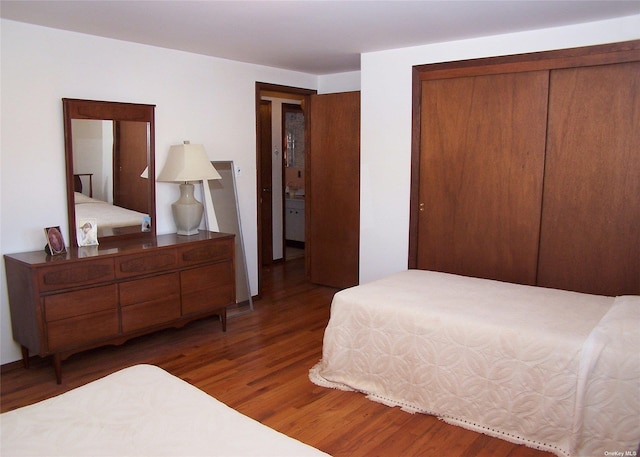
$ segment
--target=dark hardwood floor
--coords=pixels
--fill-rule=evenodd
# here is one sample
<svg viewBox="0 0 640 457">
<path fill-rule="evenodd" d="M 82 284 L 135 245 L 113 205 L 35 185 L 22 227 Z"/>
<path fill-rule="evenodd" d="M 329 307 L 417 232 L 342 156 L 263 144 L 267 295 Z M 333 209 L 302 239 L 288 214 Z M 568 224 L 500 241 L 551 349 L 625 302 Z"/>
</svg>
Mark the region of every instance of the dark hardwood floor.
<svg viewBox="0 0 640 457">
<path fill-rule="evenodd" d="M 132 340 L 120 346 L 102 348 L 75 355 L 64 361 L 62 385 L 57 385 L 49 360 L 33 359 L 29 370 L 25 370 L 17 363 L 4 366 L 2 371 L 0 409 L 4 412 L 54 396 L 128 366 L 141 363 L 154 364 L 185 380 L 246 415 L 286 434 L 335 456 L 357 456 L 540 457 L 553 455 L 449 425 L 431 416 L 407 413 L 366 399 L 362 394 L 318 387 L 308 380 L 308 370 L 320 359 L 324 329 L 329 317 L 330 305 L 335 289 L 309 284 L 304 277 L 304 258 L 275 265 L 263 271 L 263 298 L 254 303 L 255 312 L 230 318 L 227 332 L 223 333 L 216 317 L 195 322 L 181 329 L 172 329 Z"/>
</svg>

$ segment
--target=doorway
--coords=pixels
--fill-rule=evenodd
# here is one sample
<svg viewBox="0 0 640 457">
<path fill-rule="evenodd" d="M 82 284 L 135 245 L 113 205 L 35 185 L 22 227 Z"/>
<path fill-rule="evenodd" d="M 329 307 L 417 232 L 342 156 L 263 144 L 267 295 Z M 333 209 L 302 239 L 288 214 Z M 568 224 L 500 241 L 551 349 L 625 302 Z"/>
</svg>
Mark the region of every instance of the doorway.
<svg viewBox="0 0 640 457">
<path fill-rule="evenodd" d="M 305 256 L 305 207 L 306 193 L 305 172 L 306 141 L 305 114 L 300 103 L 282 103 L 281 108 L 282 115 L 281 119 L 282 133 L 282 167 L 284 191 L 284 222 L 283 226 L 284 262 Z"/>
<path fill-rule="evenodd" d="M 261 290 L 261 268 L 276 262 L 282 262 L 304 256 L 305 227 L 307 199 L 304 186 L 308 172 L 306 156 L 308 151 L 310 118 L 307 114 L 310 96 L 317 91 L 265 83 L 256 83 L 257 143 L 257 183 L 258 203 L 257 207 L 258 235 L 258 296 Z M 292 218 L 296 232 L 291 239 L 287 240 L 287 223 L 292 226 Z M 292 211 L 288 219 L 287 211 Z M 297 208 L 289 208 L 292 204 Z"/>
</svg>

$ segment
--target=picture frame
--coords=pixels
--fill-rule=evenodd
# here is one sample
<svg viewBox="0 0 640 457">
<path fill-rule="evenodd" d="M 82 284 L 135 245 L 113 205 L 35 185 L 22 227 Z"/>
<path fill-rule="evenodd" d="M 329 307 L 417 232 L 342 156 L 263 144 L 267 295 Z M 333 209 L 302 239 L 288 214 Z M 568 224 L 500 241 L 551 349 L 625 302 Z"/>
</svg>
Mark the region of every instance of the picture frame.
<svg viewBox="0 0 640 457">
<path fill-rule="evenodd" d="M 97 234 L 98 232 L 97 223 L 96 219 L 92 218 L 86 218 L 78 221 L 76 232 L 76 237 L 77 243 L 79 247 L 90 246 L 98 246 L 98 238 Z"/>
<path fill-rule="evenodd" d="M 57 255 L 61 254 L 66 253 L 66 247 L 64 237 L 61 231 L 60 226 L 53 226 L 51 227 L 46 227 L 44 230 L 47 241 L 47 245 L 45 246 L 45 250 L 51 255 Z"/>
</svg>

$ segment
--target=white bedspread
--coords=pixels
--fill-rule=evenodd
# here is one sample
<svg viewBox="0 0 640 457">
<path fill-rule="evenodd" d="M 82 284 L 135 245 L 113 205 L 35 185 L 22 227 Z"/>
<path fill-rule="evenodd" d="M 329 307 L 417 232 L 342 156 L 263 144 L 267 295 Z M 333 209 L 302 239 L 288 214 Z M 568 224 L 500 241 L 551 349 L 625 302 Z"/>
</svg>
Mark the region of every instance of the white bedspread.
<svg viewBox="0 0 640 457">
<path fill-rule="evenodd" d="M 89 197 L 76 191 L 75 196 L 75 211 L 77 221 L 89 219 L 96 219 L 99 231 L 100 229 L 132 226 L 142 226 L 143 217 L 148 215 L 138 212 Z"/>
<path fill-rule="evenodd" d="M 310 379 L 318 385 L 367 393 L 372 399 L 408 410 L 433 414 L 448 422 L 487 434 L 566 456 L 604 456 L 605 452 L 636 451 L 640 438 L 640 297 L 606 297 L 519 285 L 434 272 L 410 270 L 364 285 L 341 291 L 335 295 L 324 339 L 323 358 L 310 372 Z"/>
<path fill-rule="evenodd" d="M 84 457 L 93 456 L 185 456 L 327 456 L 318 450 L 282 434 L 243 415 L 189 384 L 156 367 L 148 365 L 138 365 L 118 372 L 61 395 L 27 407 L 5 413 L 0 416 L 1 443 L 0 448 L 2 457 L 25 456 L 80 456 Z"/>
</svg>

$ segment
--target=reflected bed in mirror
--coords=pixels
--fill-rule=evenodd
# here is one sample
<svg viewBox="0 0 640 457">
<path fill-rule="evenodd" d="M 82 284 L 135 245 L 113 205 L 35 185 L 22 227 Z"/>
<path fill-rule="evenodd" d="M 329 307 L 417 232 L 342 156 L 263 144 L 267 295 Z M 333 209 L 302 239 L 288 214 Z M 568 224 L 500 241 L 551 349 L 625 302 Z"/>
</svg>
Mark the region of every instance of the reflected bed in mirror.
<svg viewBox="0 0 640 457">
<path fill-rule="evenodd" d="M 63 99 L 67 177 L 69 236 L 72 245 L 76 245 L 77 237 L 76 230 L 83 221 L 94 220 L 98 227 L 98 238 L 101 243 L 124 237 L 146 237 L 155 235 L 154 221 L 155 217 L 154 146 L 154 105 L 70 99 Z"/>
<path fill-rule="evenodd" d="M 117 235 L 120 229 L 128 227 L 136 227 L 136 231 L 141 228 L 143 222 L 148 214 L 138 212 L 90 197 L 82 193 L 74 192 L 74 198 L 76 219 L 81 226 L 81 221 L 95 219 L 98 229 L 98 238 L 107 237 Z"/>
</svg>

